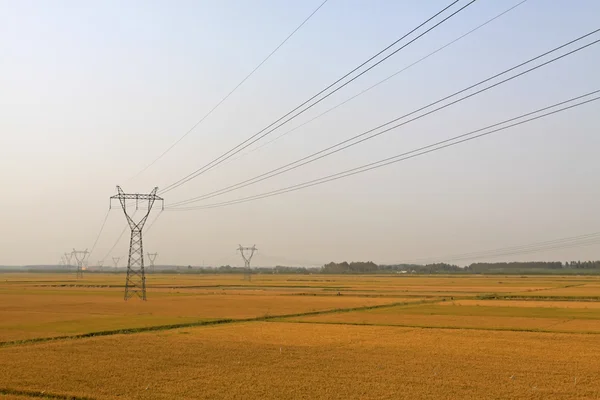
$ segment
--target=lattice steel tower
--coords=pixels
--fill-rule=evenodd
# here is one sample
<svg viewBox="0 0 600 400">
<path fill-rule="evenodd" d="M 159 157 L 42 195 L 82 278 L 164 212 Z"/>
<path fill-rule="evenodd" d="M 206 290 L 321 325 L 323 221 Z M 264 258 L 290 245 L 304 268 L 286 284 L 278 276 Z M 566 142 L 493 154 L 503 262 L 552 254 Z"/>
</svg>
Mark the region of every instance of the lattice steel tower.
<svg viewBox="0 0 600 400">
<path fill-rule="evenodd" d="M 117 268 L 118 266 L 119 260 L 120 262 L 121 257 L 112 257 L 113 263 L 114 263 L 114 267 Z"/>
<path fill-rule="evenodd" d="M 86 258 L 86 257 L 89 253 L 87 250 L 83 251 L 78 251 L 74 249 L 73 250 L 71 254 L 75 257 L 75 258 L 77 262 L 77 266 L 76 277 L 79 278 L 83 278 L 83 268 Z"/>
<path fill-rule="evenodd" d="M 152 272 L 153 274 L 155 271 L 155 261 L 158 255 L 158 253 L 147 253 L 148 258 L 150 262 L 150 269 Z"/>
<path fill-rule="evenodd" d="M 118 194 L 110 198 L 111 206 L 113 198 L 119 200 L 131 230 L 130 244 L 127 268 L 127 272 L 124 299 L 127 300 L 133 296 L 137 296 L 143 300 L 146 301 L 146 289 L 142 235 L 142 230 L 156 200 L 163 202 L 162 206 L 164 210 L 164 199 L 158 196 L 156 193 L 158 189 L 156 186 L 150 194 L 127 194 L 123 192 L 119 185 L 117 187 Z M 134 222 L 127 211 L 126 200 L 135 200 L 136 210 L 139 210 L 139 200 L 148 201 L 148 207 L 146 213 L 138 223 Z"/>
<path fill-rule="evenodd" d="M 66 263 L 66 265 L 68 268 L 71 264 L 71 262 L 73 254 L 71 253 L 65 253 L 64 255 Z"/>
<path fill-rule="evenodd" d="M 244 280 L 251 281 L 251 265 L 250 267 L 251 260 L 254 254 L 258 250 L 254 244 L 252 247 L 244 247 L 240 245 L 237 250 L 240 252 L 245 264 L 244 276 Z"/>
</svg>

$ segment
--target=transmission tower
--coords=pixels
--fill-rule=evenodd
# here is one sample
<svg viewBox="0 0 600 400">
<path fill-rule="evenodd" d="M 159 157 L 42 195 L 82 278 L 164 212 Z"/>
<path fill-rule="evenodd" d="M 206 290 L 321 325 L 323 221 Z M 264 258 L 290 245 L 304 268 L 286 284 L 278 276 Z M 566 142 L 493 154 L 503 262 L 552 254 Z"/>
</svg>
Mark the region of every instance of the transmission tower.
<svg viewBox="0 0 600 400">
<path fill-rule="evenodd" d="M 104 262 L 103 260 L 100 260 L 97 262 L 97 266 L 99 270 L 102 270 L 103 268 L 103 262 Z"/>
<path fill-rule="evenodd" d="M 120 262 L 121 257 L 112 257 L 113 263 L 114 263 L 114 267 L 117 268 L 118 266 L 119 260 Z"/>
<path fill-rule="evenodd" d="M 154 274 L 155 270 L 155 262 L 156 258 L 158 255 L 158 253 L 147 253 L 150 263 L 150 269 Z"/>
<path fill-rule="evenodd" d="M 251 265 L 250 267 L 251 260 L 255 252 L 258 250 L 254 244 L 252 247 L 244 247 L 239 245 L 238 249 L 244 261 L 245 265 L 244 276 L 244 280 L 251 281 Z"/>
<path fill-rule="evenodd" d="M 64 254 L 66 265 L 68 268 L 71 264 L 71 262 L 73 254 L 71 253 L 66 253 Z"/>
<path fill-rule="evenodd" d="M 136 295 L 143 300 L 146 301 L 146 289 L 142 235 L 142 230 L 156 200 L 162 201 L 162 207 L 164 210 L 164 199 L 155 194 L 159 188 L 155 187 L 150 194 L 127 194 L 123 192 L 120 186 L 117 186 L 118 194 L 111 197 L 110 200 L 112 207 L 112 200 L 117 199 L 120 203 L 128 223 L 131 230 L 130 245 L 128 258 L 127 271 L 124 299 L 127 300 Z M 148 201 L 147 213 L 136 224 L 127 212 L 126 200 L 135 200 L 136 210 L 139 210 L 139 200 Z"/>
<path fill-rule="evenodd" d="M 78 251 L 74 249 L 73 250 L 71 254 L 72 254 L 77 262 L 77 270 L 76 274 L 77 278 L 82 278 L 83 276 L 83 268 L 85 261 L 86 257 L 89 253 L 87 250 L 83 251 Z"/>
</svg>

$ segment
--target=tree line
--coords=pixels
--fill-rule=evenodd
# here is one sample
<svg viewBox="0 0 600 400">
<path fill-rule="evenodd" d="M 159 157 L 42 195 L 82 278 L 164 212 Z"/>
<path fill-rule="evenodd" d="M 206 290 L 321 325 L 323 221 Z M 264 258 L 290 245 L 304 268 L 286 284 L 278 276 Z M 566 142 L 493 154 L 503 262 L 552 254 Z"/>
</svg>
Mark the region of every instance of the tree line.
<svg viewBox="0 0 600 400">
<path fill-rule="evenodd" d="M 600 271 L 600 261 L 572 261 L 564 263 L 558 261 L 552 262 L 505 262 L 483 263 L 473 263 L 465 267 L 460 267 L 457 265 L 445 263 L 438 263 L 422 265 L 418 264 L 406 264 L 378 265 L 370 261 L 368 262 L 346 262 L 336 263 L 332 262 L 325 265 L 319 270 L 320 273 L 329 274 L 376 273 L 416 273 L 420 274 L 447 273 L 469 273 L 473 274 L 490 273 L 516 273 L 552 271 L 556 272 L 581 269 Z"/>
<path fill-rule="evenodd" d="M 424 274 L 513 274 L 600 274 L 600 261 L 570 261 L 563 263 L 558 261 L 550 262 L 512 262 L 474 263 L 464 267 L 448 263 L 418 264 L 395 264 L 379 265 L 371 261 L 361 262 L 348 262 L 344 261 L 339 263 L 331 262 L 320 267 L 292 267 L 279 265 L 273 268 L 269 267 L 252 267 L 252 274 L 391 274 L 407 273 Z M 228 274 L 240 274 L 245 272 L 245 268 L 225 265 L 219 267 L 175 266 L 162 267 L 157 265 L 156 270 L 165 273 Z M 69 272 L 70 270 L 63 267 L 42 265 L 42 266 L 8 267 L 0 267 L 0 272 L 19 271 L 46 271 Z M 87 272 L 118 272 L 111 268 L 106 267 L 102 270 L 91 270 Z"/>
<path fill-rule="evenodd" d="M 311 267 L 300 267 L 278 266 L 273 268 L 261 267 L 252 267 L 252 274 L 373 274 L 382 273 L 445 274 L 457 273 L 465 274 L 505 273 L 509 274 L 528 273 L 560 273 L 566 270 L 597 270 L 600 274 L 600 261 L 572 261 L 564 263 L 560 262 L 511 262 L 473 263 L 464 267 L 448 263 L 416 264 L 403 264 L 379 265 L 371 261 L 361 262 L 350 262 L 344 261 L 339 263 L 331 262 L 319 268 Z M 244 273 L 245 269 L 241 267 L 233 267 L 228 265 L 215 268 L 209 267 L 194 267 L 192 273 L 219 273 L 224 274 L 231 273 L 235 274 Z"/>
</svg>

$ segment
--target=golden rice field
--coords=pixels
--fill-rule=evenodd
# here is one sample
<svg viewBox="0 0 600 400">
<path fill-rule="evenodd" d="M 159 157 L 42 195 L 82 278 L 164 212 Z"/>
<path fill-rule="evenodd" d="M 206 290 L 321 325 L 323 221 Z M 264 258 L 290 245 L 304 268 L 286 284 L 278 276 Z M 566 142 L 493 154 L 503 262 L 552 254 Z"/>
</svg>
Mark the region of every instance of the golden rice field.
<svg viewBox="0 0 600 400">
<path fill-rule="evenodd" d="M 597 277 L 372 275 L 368 276 L 300 275 L 255 275 L 250 283 L 238 275 L 157 274 L 148 276 L 148 301 L 123 300 L 124 274 L 88 274 L 80 281 L 68 274 L 0 273 L 0 400 L 37 398 L 110 399 L 201 399 L 228 398 L 251 399 L 503 399 L 600 399 L 600 281 Z"/>
</svg>

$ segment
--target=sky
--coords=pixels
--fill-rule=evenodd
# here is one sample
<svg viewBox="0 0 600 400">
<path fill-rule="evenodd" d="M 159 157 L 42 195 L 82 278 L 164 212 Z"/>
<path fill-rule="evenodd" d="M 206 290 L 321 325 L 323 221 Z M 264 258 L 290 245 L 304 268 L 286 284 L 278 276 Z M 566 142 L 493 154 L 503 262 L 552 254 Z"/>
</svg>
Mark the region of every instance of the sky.
<svg viewBox="0 0 600 400">
<path fill-rule="evenodd" d="M 119 184 L 126 193 L 148 193 L 155 187 L 164 188 L 198 169 L 283 116 L 449 4 L 449 1 L 329 0 L 288 41 L 208 117 L 151 167 L 139 173 L 199 121 L 321 4 L 323 0 L 287 1 L 262 0 L 166 1 L 0 1 L 0 182 L 2 189 L 0 213 L 0 265 L 54 264 L 71 249 L 92 250 L 89 265 L 127 254 L 130 239 L 122 209 L 108 202 Z M 395 263 L 516 246 L 600 231 L 600 135 L 600 101 L 466 143 L 355 176 L 279 196 L 219 208 L 173 211 L 168 205 L 238 183 L 325 148 L 426 105 L 598 28 L 600 2 L 593 0 L 529 0 L 480 29 L 331 112 L 254 151 L 261 144 L 300 125 L 398 71 L 513 6 L 521 0 L 479 0 L 297 118 L 218 167 L 165 194 L 165 212 L 155 207 L 148 219 L 143 251 L 159 253 L 156 264 L 201 265 L 244 265 L 236 247 L 257 245 L 254 265 L 320 265 L 332 261 L 367 261 Z M 483 93 L 329 157 L 265 181 L 193 205 L 212 204 L 267 192 L 372 162 L 523 114 L 600 88 L 600 47 L 600 43 Z M 585 246 L 462 261 L 568 260 L 600 259 L 600 243 Z M 585 41 L 600 40 L 600 32 Z"/>
</svg>

